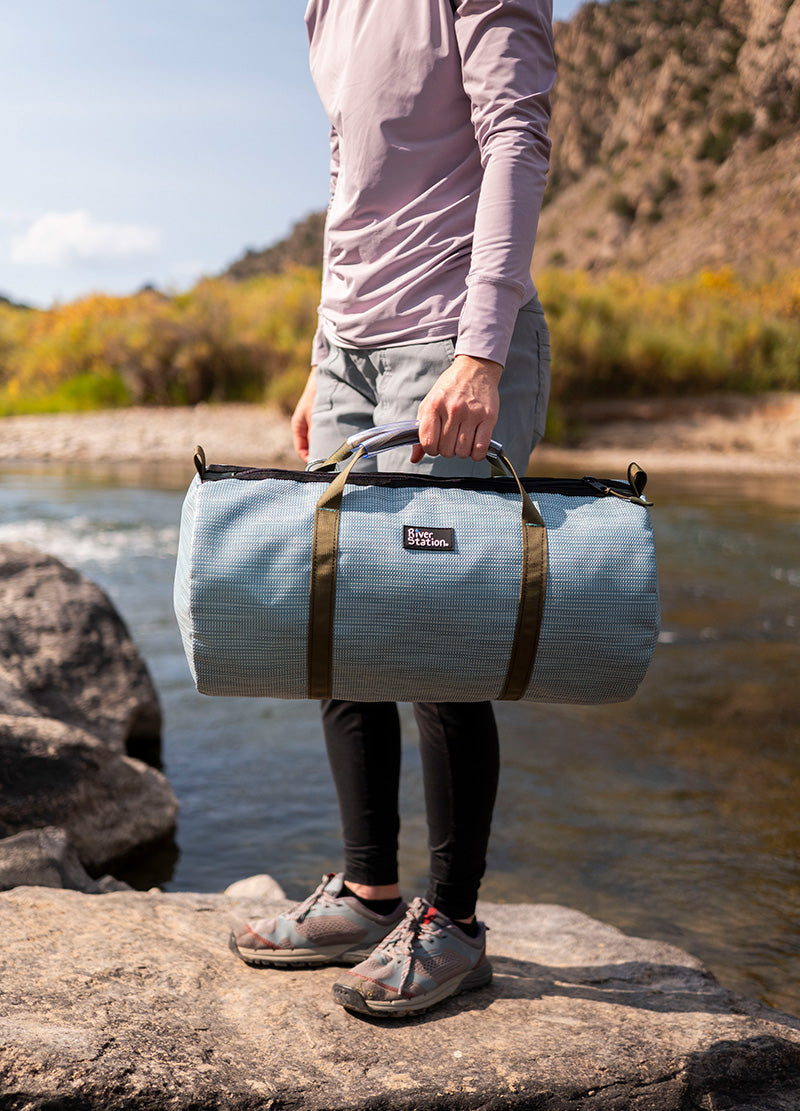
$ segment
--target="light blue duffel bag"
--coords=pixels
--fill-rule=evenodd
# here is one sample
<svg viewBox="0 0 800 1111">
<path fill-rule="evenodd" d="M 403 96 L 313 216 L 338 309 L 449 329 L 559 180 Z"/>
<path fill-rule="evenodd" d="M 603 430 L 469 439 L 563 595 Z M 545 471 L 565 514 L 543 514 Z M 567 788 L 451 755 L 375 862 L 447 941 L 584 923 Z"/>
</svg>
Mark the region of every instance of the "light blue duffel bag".
<svg viewBox="0 0 800 1111">
<path fill-rule="evenodd" d="M 207 464 L 201 448 L 194 454 L 197 471 L 183 505 L 174 595 L 175 610 L 196 689 L 210 695 L 414 701 L 470 701 L 518 699 L 548 702 L 600 703 L 626 700 L 634 694 L 650 663 L 659 632 L 660 610 L 653 534 L 643 490 L 647 475 L 632 463 L 625 481 L 518 478 L 498 443 L 492 445 L 493 464 L 509 477 L 451 479 L 350 470 L 361 457 L 416 441 L 416 423 L 408 422 L 359 433 L 326 460 L 302 472 Z"/>
</svg>

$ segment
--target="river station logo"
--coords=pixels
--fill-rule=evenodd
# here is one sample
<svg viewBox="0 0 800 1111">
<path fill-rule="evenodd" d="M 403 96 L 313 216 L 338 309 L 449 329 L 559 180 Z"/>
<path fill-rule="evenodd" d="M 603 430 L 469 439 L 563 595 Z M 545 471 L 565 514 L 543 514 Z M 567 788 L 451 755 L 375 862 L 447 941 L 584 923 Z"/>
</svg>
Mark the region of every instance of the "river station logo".
<svg viewBox="0 0 800 1111">
<path fill-rule="evenodd" d="M 454 529 L 444 527 L 410 526 L 406 524 L 403 528 L 403 547 L 409 550 L 424 551 L 455 551 Z"/>
</svg>

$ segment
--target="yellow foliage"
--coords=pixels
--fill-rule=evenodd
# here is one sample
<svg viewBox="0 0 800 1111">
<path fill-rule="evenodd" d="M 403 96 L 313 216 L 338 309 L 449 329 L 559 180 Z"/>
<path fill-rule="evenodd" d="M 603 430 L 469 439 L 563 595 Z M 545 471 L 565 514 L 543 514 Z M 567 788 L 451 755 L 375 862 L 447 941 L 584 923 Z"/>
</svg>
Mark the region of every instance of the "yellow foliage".
<svg viewBox="0 0 800 1111">
<path fill-rule="evenodd" d="M 306 380 L 319 296 L 319 273 L 303 268 L 237 283 L 206 278 L 188 292 L 169 297 L 150 289 L 126 298 L 97 294 L 44 311 L 20 309 L 0 303 L 0 413 L 140 404 L 192 404 L 203 401 L 272 399 L 290 411 Z M 552 335 L 554 399 L 564 401 L 580 398 L 634 396 L 720 389 L 800 389 L 800 270 L 756 286 L 744 282 L 730 270 L 705 271 L 687 280 L 657 285 L 624 271 L 599 279 L 581 271 L 550 270 L 536 276 Z"/>
<path fill-rule="evenodd" d="M 688 280 L 656 285 L 629 273 L 615 273 L 598 280 L 582 272 L 548 271 L 536 277 L 552 334 L 553 370 L 553 397 L 565 400 L 603 396 L 635 396 L 731 389 L 746 391 L 800 388 L 800 270 L 763 285 L 744 284 L 730 269 L 703 272 Z"/>
<path fill-rule="evenodd" d="M 41 312 L 0 306 L 0 412 L 66 408 L 91 408 L 130 404 L 169 404 L 221 400 L 263 400 L 277 376 L 307 374 L 319 294 L 319 277 L 315 271 L 299 269 L 285 275 L 252 279 L 239 285 L 220 279 L 202 281 L 190 291 L 170 298 L 150 289 L 129 297 L 91 296 Z"/>
</svg>

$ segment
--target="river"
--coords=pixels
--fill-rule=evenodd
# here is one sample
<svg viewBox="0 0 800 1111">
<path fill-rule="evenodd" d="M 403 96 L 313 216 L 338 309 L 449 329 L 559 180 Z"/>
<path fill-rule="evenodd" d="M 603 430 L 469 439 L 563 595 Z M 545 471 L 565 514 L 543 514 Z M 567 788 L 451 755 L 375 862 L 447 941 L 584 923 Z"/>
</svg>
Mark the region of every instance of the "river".
<svg viewBox="0 0 800 1111">
<path fill-rule="evenodd" d="M 636 698 L 625 704 L 592 708 L 499 703 L 503 769 L 484 897 L 493 901 L 557 902 L 576 908 L 633 933 L 674 942 L 703 959 L 725 985 L 800 1015 L 800 482 L 776 475 L 755 479 L 685 476 L 651 481 L 663 611 L 663 632 L 653 665 Z M 106 588 L 128 624 L 157 683 L 165 715 L 164 769 L 181 803 L 176 839 L 124 876 L 138 887 L 159 884 L 167 890 L 218 891 L 235 879 L 258 872 L 272 873 L 291 897 L 303 897 L 325 871 L 340 868 L 337 813 L 314 703 L 204 698 L 192 686 L 172 613 L 171 585 L 181 499 L 190 475 L 179 468 L 138 470 L 100 466 L 51 467 L 41 464 L 0 469 L 0 541 L 25 540 L 60 557 Z M 408 896 L 424 888 L 426 853 L 420 767 L 410 707 L 402 707 L 405 746 L 402 788 L 401 881 Z"/>
</svg>

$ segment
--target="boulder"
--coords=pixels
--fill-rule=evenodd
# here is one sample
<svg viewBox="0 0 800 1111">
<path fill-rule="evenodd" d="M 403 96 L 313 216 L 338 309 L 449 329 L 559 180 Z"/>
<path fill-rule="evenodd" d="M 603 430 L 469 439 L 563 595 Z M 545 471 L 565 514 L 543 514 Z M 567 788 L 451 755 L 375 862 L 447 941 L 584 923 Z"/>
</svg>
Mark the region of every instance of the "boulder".
<svg viewBox="0 0 800 1111">
<path fill-rule="evenodd" d="M 258 874 L 234 882 L 226 888 L 224 894 L 232 899 L 256 899 L 265 902 L 272 902 L 285 899 L 285 893 L 277 882 L 269 874 Z"/>
<path fill-rule="evenodd" d="M 0 838 L 31 829 L 53 826 L 64 828 L 84 867 L 95 871 L 169 834 L 175 825 L 177 802 L 164 775 L 140 761 L 111 751 L 89 733 L 45 717 L 19 717 L 0 714 Z"/>
<path fill-rule="evenodd" d="M 629 937 L 574 910 L 553 906 L 480 906 L 487 923 L 495 980 L 485 989 L 455 997 L 428 1014 L 400 1023 L 358 1018 L 334 1004 L 329 993 L 339 970 L 258 970 L 247 967 L 226 949 L 231 921 L 281 911 L 288 903 L 237 900 L 221 895 L 134 893 L 91 895 L 41 888 L 18 888 L 0 895 L 4 969 L 0 987 L 0 1106 L 9 1111 L 80 1108 L 84 1111 L 272 1109 L 422 1111 L 535 1109 L 545 1111 L 687 1111 L 691 1108 L 736 1111 L 791 1111 L 800 1105 L 800 1021 L 725 990 L 697 960 L 670 945 Z"/>
<path fill-rule="evenodd" d="M 51 826 L 64 831 L 63 848 L 38 846 L 45 856 L 25 855 L 18 842 L 0 844 L 0 875 L 7 877 L 0 886 L 31 881 L 53 884 L 60 875 L 68 885 L 89 891 L 69 852 L 76 853 L 80 866 L 93 872 L 172 833 L 178 804 L 163 774 L 133 756 L 147 748 L 157 760 L 161 721 L 158 697 L 146 667 L 116 609 L 101 589 L 56 559 L 21 544 L 0 545 L 0 839 Z M 28 877 L 22 870 L 26 858 L 33 870 Z"/>
<path fill-rule="evenodd" d="M 98 880 L 92 879 L 84 869 L 76 851 L 64 830 L 56 827 L 45 827 L 40 829 L 30 830 L 0 840 L 0 890 L 7 890 L 22 885 L 64 888 L 95 894 L 115 890 L 131 890 L 128 885 L 109 876 L 105 876 Z"/>
<path fill-rule="evenodd" d="M 96 585 L 55 558 L 23 544 L 0 544 L 0 709 L 9 714 L 37 712 L 92 733 L 110 749 L 121 753 L 159 741 L 161 730 L 161 714 L 157 693 L 144 663 L 124 623 L 107 595 Z"/>
</svg>

